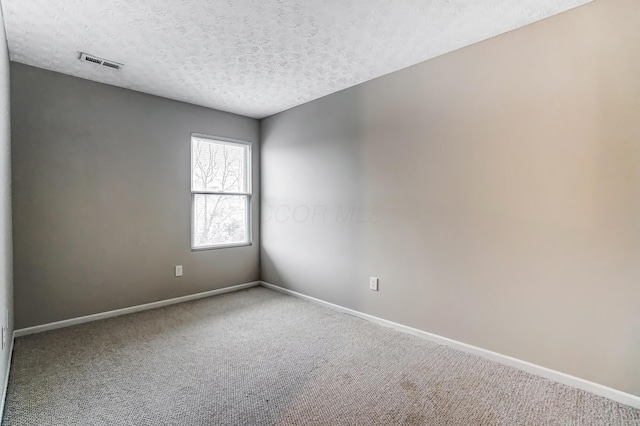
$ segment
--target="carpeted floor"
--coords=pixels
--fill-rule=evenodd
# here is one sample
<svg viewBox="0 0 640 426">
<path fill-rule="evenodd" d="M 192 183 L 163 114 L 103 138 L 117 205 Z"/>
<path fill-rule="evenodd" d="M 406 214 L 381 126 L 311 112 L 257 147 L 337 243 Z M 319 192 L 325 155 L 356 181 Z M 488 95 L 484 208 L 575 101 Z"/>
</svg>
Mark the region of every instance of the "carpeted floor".
<svg viewBox="0 0 640 426">
<path fill-rule="evenodd" d="M 16 339 L 3 425 L 268 425 L 311 424 L 334 425 L 640 425 L 640 411 L 620 404 L 406 334 L 259 287 L 253 289 Z"/>
</svg>

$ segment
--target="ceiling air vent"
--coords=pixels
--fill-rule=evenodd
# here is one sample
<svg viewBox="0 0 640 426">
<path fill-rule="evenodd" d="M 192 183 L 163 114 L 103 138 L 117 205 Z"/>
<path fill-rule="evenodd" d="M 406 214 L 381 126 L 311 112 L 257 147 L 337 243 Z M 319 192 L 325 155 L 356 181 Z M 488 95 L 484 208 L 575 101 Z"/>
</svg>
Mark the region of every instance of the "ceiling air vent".
<svg viewBox="0 0 640 426">
<path fill-rule="evenodd" d="M 113 61 L 104 59 L 91 55 L 85 53 L 81 53 L 79 59 L 84 62 L 89 62 L 98 65 L 117 70 L 120 70 L 123 66 L 123 64 Z"/>
</svg>

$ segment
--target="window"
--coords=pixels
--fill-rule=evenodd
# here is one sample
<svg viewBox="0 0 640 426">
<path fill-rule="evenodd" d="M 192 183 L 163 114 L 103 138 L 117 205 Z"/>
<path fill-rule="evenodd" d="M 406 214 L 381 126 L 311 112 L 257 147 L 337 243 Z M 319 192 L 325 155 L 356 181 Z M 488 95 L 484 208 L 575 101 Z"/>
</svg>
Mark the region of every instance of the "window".
<svg viewBox="0 0 640 426">
<path fill-rule="evenodd" d="M 251 202 L 251 152 L 249 143 L 216 139 L 193 134 L 191 138 L 191 187 L 192 209 L 192 249 L 198 249 L 227 247 L 251 244 L 250 206 Z"/>
</svg>

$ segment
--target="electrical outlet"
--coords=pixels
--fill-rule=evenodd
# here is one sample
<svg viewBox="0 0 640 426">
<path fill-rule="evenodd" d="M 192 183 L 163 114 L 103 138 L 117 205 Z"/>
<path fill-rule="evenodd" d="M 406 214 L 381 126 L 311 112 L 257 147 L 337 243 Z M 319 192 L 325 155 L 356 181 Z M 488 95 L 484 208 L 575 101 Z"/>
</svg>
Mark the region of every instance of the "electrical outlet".
<svg viewBox="0 0 640 426">
<path fill-rule="evenodd" d="M 378 287 L 379 279 L 376 277 L 370 277 L 369 288 L 370 290 L 374 291 L 378 291 Z"/>
<path fill-rule="evenodd" d="M 1 346 L 2 350 L 4 350 L 7 343 L 8 326 L 9 318 L 9 313 L 7 309 L 5 312 L 4 320 L 4 324 L 2 326 L 2 330 L 1 335 L 2 333 L 1 340 L 2 338 Z"/>
<path fill-rule="evenodd" d="M 175 276 L 177 277 L 181 277 L 183 274 L 183 266 L 181 265 L 176 265 L 175 268 Z"/>
</svg>

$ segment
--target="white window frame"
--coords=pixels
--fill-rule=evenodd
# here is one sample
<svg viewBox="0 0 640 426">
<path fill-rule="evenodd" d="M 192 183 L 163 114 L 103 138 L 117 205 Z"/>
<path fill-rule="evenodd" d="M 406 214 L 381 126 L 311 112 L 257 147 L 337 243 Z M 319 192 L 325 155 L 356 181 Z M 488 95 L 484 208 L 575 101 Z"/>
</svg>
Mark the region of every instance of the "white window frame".
<svg viewBox="0 0 640 426">
<path fill-rule="evenodd" d="M 191 251 L 198 251 L 229 248 L 250 246 L 253 244 L 252 219 L 252 179 L 253 175 L 252 168 L 252 143 L 247 141 L 197 133 L 191 133 L 189 141 L 190 145 L 190 170 L 189 183 L 191 194 L 191 230 L 190 228 Z M 193 189 L 193 138 L 207 139 L 213 143 L 232 145 L 247 146 L 246 171 L 246 182 L 247 192 L 222 192 Z M 244 242 L 225 244 L 217 244 L 206 246 L 195 246 L 195 195 L 209 195 L 241 196 L 246 198 L 246 227 L 248 240 Z"/>
</svg>

